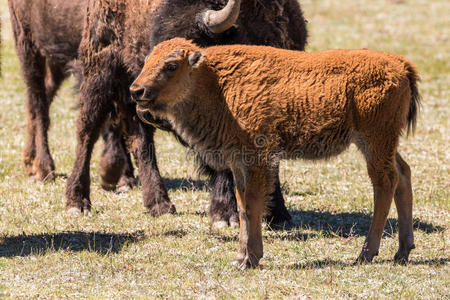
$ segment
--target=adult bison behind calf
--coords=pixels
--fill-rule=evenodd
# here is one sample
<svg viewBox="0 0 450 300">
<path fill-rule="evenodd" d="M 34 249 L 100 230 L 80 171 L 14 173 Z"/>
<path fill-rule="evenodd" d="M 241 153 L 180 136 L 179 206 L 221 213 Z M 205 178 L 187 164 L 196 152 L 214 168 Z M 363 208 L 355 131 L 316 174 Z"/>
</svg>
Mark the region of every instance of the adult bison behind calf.
<svg viewBox="0 0 450 300">
<path fill-rule="evenodd" d="M 242 268 L 255 267 L 263 255 L 261 220 L 266 198 L 272 194 L 279 159 L 326 159 L 339 154 L 354 142 L 366 159 L 368 173 L 374 189 L 374 216 L 358 261 L 371 261 L 378 253 L 382 234 L 393 197 L 397 207 L 399 226 L 399 248 L 394 261 L 407 261 L 414 244 L 412 221 L 412 193 L 410 168 L 397 151 L 400 136 L 406 130 L 414 129 L 420 99 L 417 87 L 418 76 L 415 67 L 400 55 L 364 50 L 335 50 L 309 53 L 257 46 L 217 46 L 203 49 L 184 39 L 178 38 L 159 44 L 152 52 L 139 76 L 130 88 L 139 110 L 147 110 L 157 117 L 167 120 L 176 132 L 210 165 L 217 169 L 231 169 L 235 179 L 240 221 L 239 249 L 237 260 Z M 263 146 L 257 140 L 262 136 L 266 142 Z"/>
<path fill-rule="evenodd" d="M 169 199 L 164 184 L 157 167 L 153 139 L 155 128 L 137 121 L 135 104 L 131 101 L 128 88 L 143 67 L 146 54 L 159 42 L 178 36 L 188 38 L 203 46 L 222 44 L 248 44 L 269 45 L 284 48 L 303 50 L 306 42 L 306 23 L 296 0 L 246 0 L 242 1 L 230 0 L 126 0 L 92 0 L 87 3 L 87 13 L 79 55 L 83 70 L 83 81 L 80 94 L 80 115 L 77 122 L 78 140 L 75 163 L 66 187 L 67 207 L 72 212 L 77 213 L 91 209 L 89 168 L 92 149 L 99 135 L 99 129 L 111 111 L 117 110 L 129 148 L 136 158 L 143 190 L 143 202 L 148 211 L 155 216 L 176 211 Z M 236 206 L 233 191 L 233 180 L 230 170 L 215 171 L 214 166 L 203 163 L 203 167 L 210 175 L 212 188 L 211 219 L 213 223 L 232 222 L 237 219 Z M 268 218 L 277 224 L 290 220 L 281 193 L 278 177 L 276 175 Z"/>
<path fill-rule="evenodd" d="M 49 109 L 53 99 L 62 82 L 75 68 L 73 63 L 77 56 L 78 47 L 81 41 L 85 9 L 87 1 L 83 0 L 74 1 L 56 0 L 8 0 L 10 16 L 17 51 L 27 89 L 28 96 L 26 106 L 28 122 L 27 127 L 27 136 L 23 154 L 23 160 L 28 176 L 34 176 L 38 181 L 51 180 L 55 177 L 55 166 L 49 149 L 47 133 L 50 125 Z M 105 149 L 102 155 L 100 173 L 103 187 L 109 189 L 114 188 L 119 179 L 121 185 L 133 185 L 134 181 L 132 165 L 121 138 L 119 130 L 115 128 L 109 121 L 102 132 L 105 140 Z"/>
</svg>

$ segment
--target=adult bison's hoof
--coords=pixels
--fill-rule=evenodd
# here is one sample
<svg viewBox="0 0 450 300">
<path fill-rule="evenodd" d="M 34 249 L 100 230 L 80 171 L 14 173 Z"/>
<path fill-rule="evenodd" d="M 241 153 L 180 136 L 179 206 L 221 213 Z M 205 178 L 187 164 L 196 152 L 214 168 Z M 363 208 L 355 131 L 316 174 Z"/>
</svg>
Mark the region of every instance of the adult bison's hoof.
<svg viewBox="0 0 450 300">
<path fill-rule="evenodd" d="M 71 207 L 67 209 L 67 215 L 73 217 L 78 217 L 82 215 L 82 210 L 80 208 L 76 207 Z"/>
<path fill-rule="evenodd" d="M 176 209 L 173 203 L 169 202 L 162 202 L 154 205 L 150 208 L 147 208 L 147 212 L 153 216 L 154 217 L 158 217 L 165 214 L 174 214 L 176 213 Z"/>
<path fill-rule="evenodd" d="M 43 182 L 49 182 L 54 181 L 56 177 L 55 175 L 55 171 L 54 170 L 48 171 L 49 170 L 44 171 L 40 170 L 35 174 L 34 178 L 38 181 Z"/>
<path fill-rule="evenodd" d="M 71 207 L 67 209 L 67 215 L 71 217 L 81 217 L 79 216 L 91 217 L 92 215 L 91 211 L 87 209 L 82 209 L 78 207 Z"/>
<path fill-rule="evenodd" d="M 43 182 L 49 182 L 54 180 L 56 176 L 55 177 L 55 172 L 54 168 L 39 168 L 33 167 L 33 173 L 34 173 L 33 177 L 36 181 Z"/>
<path fill-rule="evenodd" d="M 44 160 L 36 159 L 34 160 L 31 173 L 34 175 L 35 180 L 42 182 L 46 182 L 53 181 L 55 178 L 55 168 L 52 159 L 48 158 Z"/>
<path fill-rule="evenodd" d="M 293 228 L 294 227 L 294 223 L 290 220 L 283 220 L 285 221 L 277 222 L 267 222 L 267 225 L 270 230 L 289 230 Z"/>
<path fill-rule="evenodd" d="M 269 229 L 276 230 L 287 230 L 291 229 L 294 225 L 293 221 L 292 223 L 292 218 L 286 208 L 283 205 L 283 208 L 276 208 L 272 211 L 271 211 L 269 215 L 265 217 L 265 219 L 269 228 Z"/>
<path fill-rule="evenodd" d="M 210 219 L 211 229 L 214 230 L 219 230 L 221 229 L 229 226 L 233 228 L 238 228 L 239 226 L 239 220 L 238 213 L 234 211 L 229 211 L 225 212 L 217 212 L 211 215 L 210 214 Z"/>
<path fill-rule="evenodd" d="M 230 216 L 226 217 L 215 215 L 217 216 L 211 217 L 211 229 L 214 230 L 219 230 L 225 228 L 229 226 L 233 228 L 238 228 L 239 226 L 239 219 L 237 213 L 230 214 L 232 215 Z"/>
<path fill-rule="evenodd" d="M 105 181 L 104 181 L 102 177 L 100 177 L 100 184 L 103 190 L 108 191 L 114 191 L 116 188 L 116 184 L 114 183 L 109 183 Z"/>
<path fill-rule="evenodd" d="M 126 192 L 132 189 L 137 186 L 139 182 L 138 179 L 133 176 L 122 175 L 118 183 L 117 184 L 117 191 L 120 192 Z"/>
</svg>

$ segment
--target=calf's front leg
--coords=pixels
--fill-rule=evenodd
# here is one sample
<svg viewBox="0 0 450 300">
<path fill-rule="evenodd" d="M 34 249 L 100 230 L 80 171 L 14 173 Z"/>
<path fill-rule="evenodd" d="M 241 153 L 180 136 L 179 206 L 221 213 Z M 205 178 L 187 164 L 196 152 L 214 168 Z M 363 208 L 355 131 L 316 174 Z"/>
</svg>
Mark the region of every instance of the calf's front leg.
<svg viewBox="0 0 450 300">
<path fill-rule="evenodd" d="M 263 256 L 262 231 L 261 223 L 264 209 L 266 184 L 267 184 L 266 171 L 262 169 L 254 169 L 243 174 L 239 171 L 234 171 L 236 184 L 236 197 L 239 210 L 240 227 L 239 238 L 239 249 L 236 261 L 242 270 L 258 266 L 260 260 Z"/>
</svg>

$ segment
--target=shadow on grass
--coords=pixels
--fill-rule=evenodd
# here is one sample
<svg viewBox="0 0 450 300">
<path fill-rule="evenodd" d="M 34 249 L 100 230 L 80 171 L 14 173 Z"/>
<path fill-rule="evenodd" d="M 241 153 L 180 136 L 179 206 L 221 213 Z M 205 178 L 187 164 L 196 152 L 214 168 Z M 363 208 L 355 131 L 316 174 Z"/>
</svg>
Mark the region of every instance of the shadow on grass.
<svg viewBox="0 0 450 300">
<path fill-rule="evenodd" d="M 315 211 L 303 211 L 289 210 L 293 218 L 294 224 L 285 229 L 268 229 L 272 232 L 263 236 L 266 242 L 274 239 L 294 241 L 306 241 L 311 238 L 326 237 L 336 237 L 345 238 L 366 236 L 369 230 L 372 215 L 360 212 L 342 213 L 335 213 Z M 414 230 L 419 230 L 429 234 L 443 232 L 445 227 L 425 222 L 419 219 L 414 219 Z M 387 220 L 383 237 L 390 237 L 398 232 L 398 223 L 397 219 L 391 218 Z M 213 232 L 214 238 L 223 242 L 239 241 L 237 236 L 221 235 Z"/>
<path fill-rule="evenodd" d="M 57 178 L 67 179 L 68 177 L 69 176 L 65 173 L 56 173 L 55 176 Z"/>
<path fill-rule="evenodd" d="M 50 251 L 57 251 L 61 250 L 77 252 L 84 251 L 96 252 L 102 254 L 117 253 L 127 244 L 136 242 L 144 238 L 144 233 L 140 231 L 132 233 L 119 234 L 115 233 L 85 232 L 73 231 L 75 232 L 66 232 L 51 234 L 22 235 L 9 237 L 0 237 L 0 257 L 8 257 L 38 255 L 42 255 Z"/>
<path fill-rule="evenodd" d="M 165 231 L 167 232 L 153 234 L 147 237 L 151 239 L 153 237 L 172 237 L 181 238 L 187 235 L 188 233 L 184 230 L 172 230 L 168 231 Z"/>
<path fill-rule="evenodd" d="M 372 215 L 360 212 L 340 213 L 335 213 L 316 211 L 300 211 L 290 211 L 295 224 L 291 229 L 300 230 L 312 230 L 320 232 L 326 236 L 352 237 L 353 236 L 365 236 L 369 229 L 372 218 Z M 429 234 L 431 233 L 445 231 L 444 227 L 425 222 L 419 219 L 414 219 L 414 230 L 419 230 Z M 389 218 L 386 223 L 384 236 L 389 236 L 395 234 L 398 230 L 398 223 L 397 219 Z"/>
<path fill-rule="evenodd" d="M 348 267 L 356 267 L 360 264 L 355 264 L 352 262 L 347 262 L 338 260 L 326 259 L 321 260 L 315 260 L 302 263 L 297 263 L 287 266 L 290 269 L 320 269 L 332 266 L 335 266 L 343 268 Z M 450 262 L 450 258 L 435 258 L 433 259 L 429 259 L 417 260 L 411 259 L 406 265 L 422 265 L 437 266 L 441 266 L 445 265 Z M 392 260 L 390 259 L 376 260 L 376 257 L 373 262 L 368 264 L 375 264 L 379 265 L 384 264 L 397 264 Z"/>
<path fill-rule="evenodd" d="M 206 190 L 207 186 L 206 181 L 201 180 L 197 180 L 182 178 L 165 178 L 164 181 L 166 187 L 168 191 L 173 190 L 183 190 L 185 191 L 190 190 L 197 191 L 202 190 Z"/>
<path fill-rule="evenodd" d="M 313 233 L 303 233 L 296 231 L 287 231 L 283 233 L 279 232 L 278 232 L 269 236 L 265 235 L 263 236 L 263 240 L 265 243 L 275 239 L 293 241 L 306 241 L 310 238 L 314 238 L 319 236 L 318 235 Z M 237 235 L 229 236 L 231 235 L 223 235 L 215 233 L 212 233 L 213 237 L 218 240 L 224 242 L 235 242 L 239 241 L 239 239 Z"/>
</svg>

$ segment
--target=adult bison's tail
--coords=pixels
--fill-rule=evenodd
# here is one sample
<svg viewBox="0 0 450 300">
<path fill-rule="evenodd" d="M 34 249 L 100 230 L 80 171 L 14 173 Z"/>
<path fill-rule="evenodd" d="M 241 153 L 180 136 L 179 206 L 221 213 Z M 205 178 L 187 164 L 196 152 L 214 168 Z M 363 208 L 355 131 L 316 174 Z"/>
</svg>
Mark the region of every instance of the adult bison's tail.
<svg viewBox="0 0 450 300">
<path fill-rule="evenodd" d="M 417 86 L 420 79 L 416 68 L 412 64 L 408 62 L 406 66 L 407 75 L 410 83 L 411 97 L 409 110 L 407 118 L 408 128 L 407 133 L 414 133 L 416 125 L 417 119 L 417 115 L 421 105 L 421 97 Z"/>
</svg>

